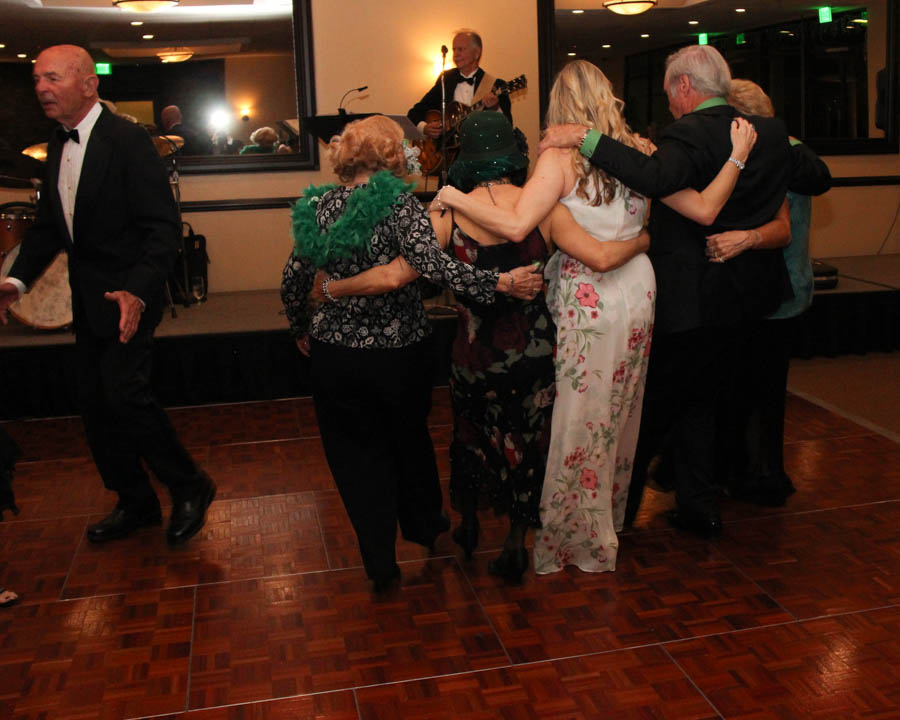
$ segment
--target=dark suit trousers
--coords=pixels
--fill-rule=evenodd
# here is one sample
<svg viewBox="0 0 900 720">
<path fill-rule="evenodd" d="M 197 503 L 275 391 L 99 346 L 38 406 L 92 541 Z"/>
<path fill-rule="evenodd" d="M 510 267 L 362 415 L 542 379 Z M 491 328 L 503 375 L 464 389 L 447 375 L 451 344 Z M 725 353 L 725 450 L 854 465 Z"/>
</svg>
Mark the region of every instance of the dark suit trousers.
<svg viewBox="0 0 900 720">
<path fill-rule="evenodd" d="M 150 383 L 154 324 L 143 321 L 134 337 L 126 344 L 121 344 L 117 338 L 98 338 L 86 329 L 88 323 L 76 321 L 76 349 L 78 366 L 79 398 L 87 438 L 94 459 L 106 488 L 118 493 L 120 505 L 127 508 L 147 508 L 159 503 L 141 461 L 143 460 L 157 478 L 168 487 L 175 501 L 186 499 L 195 493 L 200 481 L 196 464 L 179 441 L 167 415 L 152 394 Z"/>
<path fill-rule="evenodd" d="M 728 388 L 732 371 L 738 331 L 730 328 L 703 328 L 654 337 L 650 356 L 643 412 L 626 517 L 629 522 L 637 511 L 650 460 L 664 449 L 680 509 L 705 516 L 719 516 L 718 485 L 716 478 L 716 442 L 717 404 L 722 393 Z"/>
<path fill-rule="evenodd" d="M 427 545 L 433 540 L 442 505 L 442 496 L 432 441 L 427 428 L 427 417 L 430 407 L 432 376 L 432 352 L 430 340 L 400 349 L 354 349 L 313 341 L 310 353 L 313 395 L 324 448 L 329 466 L 356 534 L 367 575 L 373 579 L 387 579 L 396 572 L 395 545 L 398 520 L 404 538 Z"/>
<path fill-rule="evenodd" d="M 763 320 L 756 324 L 740 344 L 733 386 L 720 407 L 720 449 L 717 463 L 720 476 L 736 497 L 747 497 L 761 491 L 770 495 L 792 491 L 793 487 L 784 469 L 784 419 L 791 341 L 797 327 L 797 318 L 776 320 Z"/>
</svg>

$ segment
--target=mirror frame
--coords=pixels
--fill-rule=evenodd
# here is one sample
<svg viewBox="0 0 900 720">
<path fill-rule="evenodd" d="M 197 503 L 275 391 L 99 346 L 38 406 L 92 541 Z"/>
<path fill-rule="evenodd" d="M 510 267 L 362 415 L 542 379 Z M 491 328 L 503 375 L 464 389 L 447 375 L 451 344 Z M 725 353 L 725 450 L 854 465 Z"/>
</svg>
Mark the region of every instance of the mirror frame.
<svg viewBox="0 0 900 720">
<path fill-rule="evenodd" d="M 888 0 L 886 5 L 887 17 L 886 23 L 885 66 L 887 71 L 885 104 L 887 114 L 884 138 L 839 139 L 807 139 L 808 144 L 821 155 L 844 155 L 895 154 L 900 152 L 900 68 L 900 53 L 897 48 L 900 43 L 900 0 Z M 554 51 L 556 45 L 555 0 L 537 0 L 538 12 L 538 40 L 540 79 L 540 110 L 542 127 L 546 114 L 550 90 L 556 71 L 553 65 Z"/>
<path fill-rule="evenodd" d="M 319 169 L 318 148 L 315 138 L 301 128 L 298 153 L 282 155 L 248 155 L 186 156 L 178 160 L 181 174 L 206 174 L 260 172 L 307 171 Z M 297 108 L 297 119 L 315 114 L 314 62 L 311 5 L 311 0 L 293 0 L 292 21 Z"/>
</svg>

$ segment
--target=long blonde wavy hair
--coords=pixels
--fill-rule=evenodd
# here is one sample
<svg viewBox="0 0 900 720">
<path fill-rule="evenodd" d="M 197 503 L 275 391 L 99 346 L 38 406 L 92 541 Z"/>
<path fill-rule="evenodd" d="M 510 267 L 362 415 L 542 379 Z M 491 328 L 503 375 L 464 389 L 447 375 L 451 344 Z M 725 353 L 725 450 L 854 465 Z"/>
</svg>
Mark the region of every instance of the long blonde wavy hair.
<svg viewBox="0 0 900 720">
<path fill-rule="evenodd" d="M 558 74 L 551 89 L 546 120 L 546 126 L 571 123 L 589 126 L 631 147 L 644 148 L 625 122 L 623 115 L 624 102 L 615 97 L 611 83 L 599 68 L 585 60 L 576 60 L 567 64 Z M 617 181 L 603 171 L 593 166 L 577 152 L 572 151 L 572 160 L 577 179 L 577 195 L 590 201 L 592 194 L 596 199 L 591 204 L 598 205 L 611 202 L 614 198 L 618 187 Z"/>
</svg>

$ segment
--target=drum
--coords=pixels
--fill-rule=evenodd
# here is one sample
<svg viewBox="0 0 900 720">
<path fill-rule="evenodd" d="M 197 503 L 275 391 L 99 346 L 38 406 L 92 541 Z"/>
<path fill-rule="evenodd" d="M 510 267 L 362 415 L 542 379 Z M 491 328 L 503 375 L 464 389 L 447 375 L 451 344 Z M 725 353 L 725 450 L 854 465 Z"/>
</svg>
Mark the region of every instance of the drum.
<svg viewBox="0 0 900 720">
<path fill-rule="evenodd" d="M 71 324 L 73 320 L 71 296 L 68 274 L 67 254 L 61 251 L 32 286 L 31 290 L 10 306 L 9 313 L 24 324 L 43 330 L 52 330 L 59 329 Z M 33 221 L 33 215 L 30 217 L 8 206 L 0 206 L 0 217 L 4 234 L 8 233 L 10 243 L 14 238 L 15 242 L 9 250 L 4 249 L 2 267 L 0 276 L 4 277 L 8 275 L 19 252 L 20 243 L 28 224 Z M 8 242 L 7 235 L 3 234 L 0 238 L 4 243 Z"/>
<path fill-rule="evenodd" d="M 0 259 L 5 258 L 8 253 L 21 242 L 27 229 L 35 221 L 35 206 L 29 203 L 14 202 L 0 205 Z"/>
</svg>

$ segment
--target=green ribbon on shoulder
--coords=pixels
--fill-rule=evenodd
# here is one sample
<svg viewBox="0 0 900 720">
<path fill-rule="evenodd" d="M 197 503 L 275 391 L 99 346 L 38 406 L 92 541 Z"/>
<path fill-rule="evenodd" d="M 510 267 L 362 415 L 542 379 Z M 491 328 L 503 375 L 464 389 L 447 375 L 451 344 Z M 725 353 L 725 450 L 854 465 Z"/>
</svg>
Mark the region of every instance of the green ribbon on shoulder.
<svg viewBox="0 0 900 720">
<path fill-rule="evenodd" d="M 375 226 L 389 216 L 400 195 L 413 189 L 416 184 L 407 182 L 384 170 L 373 175 L 366 185 L 356 188 L 349 197 L 344 213 L 325 231 L 320 228 L 316 219 L 317 206 L 324 194 L 336 188 L 335 184 L 316 186 L 311 184 L 292 208 L 292 231 L 294 239 L 294 253 L 308 261 L 317 268 L 324 266 L 334 259 L 350 257 L 358 251 L 369 247 Z"/>
</svg>

